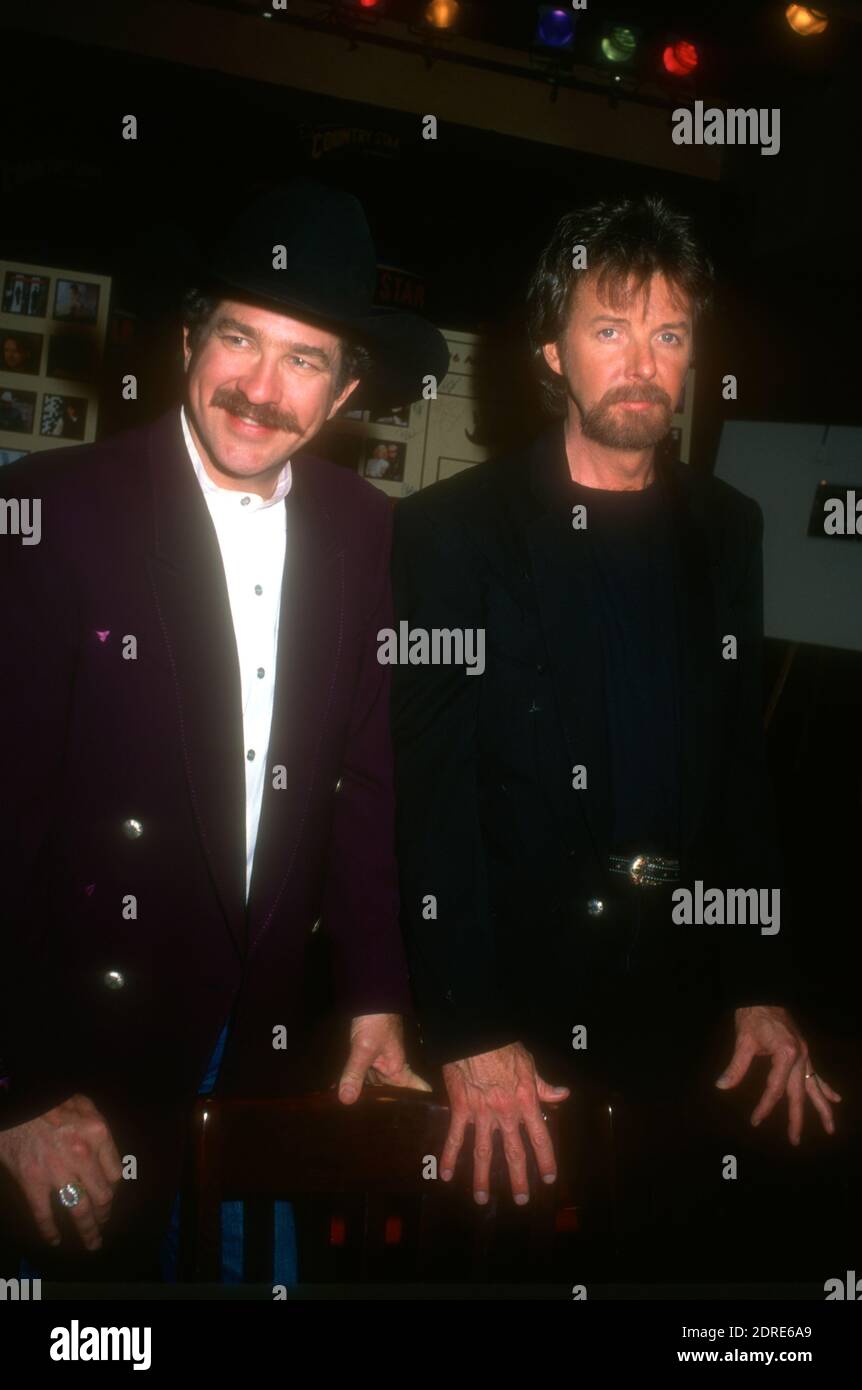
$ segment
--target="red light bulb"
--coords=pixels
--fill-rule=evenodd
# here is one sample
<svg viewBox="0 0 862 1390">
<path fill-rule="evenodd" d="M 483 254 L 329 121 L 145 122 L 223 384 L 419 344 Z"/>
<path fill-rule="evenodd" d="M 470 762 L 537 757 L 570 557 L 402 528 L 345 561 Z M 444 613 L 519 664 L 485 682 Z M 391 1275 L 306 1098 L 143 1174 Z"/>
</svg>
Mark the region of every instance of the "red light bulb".
<svg viewBox="0 0 862 1390">
<path fill-rule="evenodd" d="M 687 41 L 682 40 L 666 47 L 663 53 L 663 64 L 667 72 L 675 76 L 686 76 L 691 74 L 698 65 L 699 58 L 695 45 Z"/>
</svg>

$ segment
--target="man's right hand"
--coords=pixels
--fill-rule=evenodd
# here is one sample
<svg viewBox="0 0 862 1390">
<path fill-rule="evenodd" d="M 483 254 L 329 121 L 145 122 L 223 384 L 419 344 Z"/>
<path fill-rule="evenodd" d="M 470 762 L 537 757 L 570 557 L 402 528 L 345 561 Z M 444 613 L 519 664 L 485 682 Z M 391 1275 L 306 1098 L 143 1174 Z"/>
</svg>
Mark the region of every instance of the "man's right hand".
<svg viewBox="0 0 862 1390">
<path fill-rule="evenodd" d="M 519 1128 L 523 1124 L 532 1145 L 543 1181 L 549 1183 L 556 1179 L 557 1169 L 553 1147 L 541 1110 L 542 1103 L 562 1101 L 570 1095 L 568 1088 L 550 1086 L 537 1075 L 532 1055 L 518 1041 L 503 1048 L 445 1065 L 442 1070 L 450 1101 L 451 1117 L 449 1131 L 440 1162 L 440 1177 L 445 1181 L 451 1180 L 468 1124 L 474 1124 L 474 1199 L 481 1204 L 489 1201 L 490 1171 L 494 1131 L 500 1130 L 515 1202 L 521 1206 L 529 1200 L 526 1156 Z"/>
<path fill-rule="evenodd" d="M 52 1208 L 51 1195 L 70 1182 L 82 1184 L 86 1191 L 77 1205 L 68 1209 L 84 1245 L 88 1250 L 97 1250 L 102 1244 L 100 1229 L 108 1220 L 116 1184 L 122 1176 L 121 1161 L 106 1122 L 91 1100 L 78 1094 L 32 1120 L 0 1132 L 0 1161 L 11 1173 L 22 1189 L 40 1233 L 49 1244 L 59 1245 L 60 1234 Z"/>
</svg>

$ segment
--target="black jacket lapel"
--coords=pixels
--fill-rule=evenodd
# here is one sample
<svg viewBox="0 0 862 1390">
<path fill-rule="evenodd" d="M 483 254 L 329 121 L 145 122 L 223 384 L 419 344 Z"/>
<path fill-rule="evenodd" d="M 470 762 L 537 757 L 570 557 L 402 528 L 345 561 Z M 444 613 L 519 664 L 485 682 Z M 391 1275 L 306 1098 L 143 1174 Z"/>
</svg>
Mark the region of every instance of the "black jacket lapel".
<svg viewBox="0 0 862 1390">
<path fill-rule="evenodd" d="M 567 505 L 568 466 L 564 445 L 563 426 L 559 423 L 535 440 L 527 470 L 521 472 L 527 485 L 525 537 L 537 605 L 566 744 L 569 786 L 574 765 L 586 766 L 588 787 L 570 794 L 583 815 L 598 857 L 606 852 L 611 826 L 611 792 L 607 725 L 605 709 L 603 653 L 593 590 L 593 575 L 585 533 L 573 529 L 571 507 Z M 558 773 L 549 783 L 559 785 Z M 571 800 L 566 811 L 572 814 Z"/>
<path fill-rule="evenodd" d="M 670 503 L 674 549 L 673 558 L 677 616 L 681 769 L 680 818 L 683 850 L 694 844 L 700 831 L 712 774 L 711 756 L 718 744 L 719 687 L 715 589 L 712 539 L 695 475 L 682 463 L 659 465 Z"/>
</svg>

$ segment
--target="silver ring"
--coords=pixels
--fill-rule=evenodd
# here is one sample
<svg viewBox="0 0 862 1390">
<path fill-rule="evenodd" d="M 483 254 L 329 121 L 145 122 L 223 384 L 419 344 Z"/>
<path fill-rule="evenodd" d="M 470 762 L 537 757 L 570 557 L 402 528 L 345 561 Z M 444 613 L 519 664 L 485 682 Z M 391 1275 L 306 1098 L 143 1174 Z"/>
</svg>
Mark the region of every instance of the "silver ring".
<svg viewBox="0 0 862 1390">
<path fill-rule="evenodd" d="M 807 1080 L 811 1078 L 816 1076 L 816 1072 L 813 1071 L 805 1074 L 805 1079 Z"/>
<path fill-rule="evenodd" d="M 83 1184 L 79 1183 L 70 1182 L 58 1189 L 58 1195 L 60 1203 L 67 1208 L 73 1208 L 77 1206 L 86 1192 Z"/>
</svg>

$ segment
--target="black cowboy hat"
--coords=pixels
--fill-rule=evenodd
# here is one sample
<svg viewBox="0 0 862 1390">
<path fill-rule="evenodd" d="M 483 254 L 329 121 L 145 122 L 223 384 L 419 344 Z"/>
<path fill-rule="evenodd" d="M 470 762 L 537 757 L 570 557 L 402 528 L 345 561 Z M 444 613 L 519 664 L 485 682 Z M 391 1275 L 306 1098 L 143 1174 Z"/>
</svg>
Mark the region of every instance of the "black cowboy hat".
<svg viewBox="0 0 862 1390">
<path fill-rule="evenodd" d="M 200 266 L 207 288 L 236 292 L 237 299 L 250 299 L 316 323 L 364 346 L 372 358 L 371 389 L 390 404 L 407 404 L 422 396 L 423 379 L 430 375 L 439 383 L 448 371 L 449 353 L 445 339 L 437 328 L 416 314 L 372 304 L 376 283 L 376 254 L 362 204 L 352 195 L 301 176 L 258 195 L 231 220 Z"/>
</svg>

